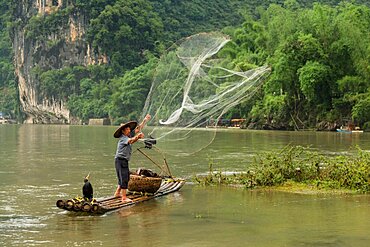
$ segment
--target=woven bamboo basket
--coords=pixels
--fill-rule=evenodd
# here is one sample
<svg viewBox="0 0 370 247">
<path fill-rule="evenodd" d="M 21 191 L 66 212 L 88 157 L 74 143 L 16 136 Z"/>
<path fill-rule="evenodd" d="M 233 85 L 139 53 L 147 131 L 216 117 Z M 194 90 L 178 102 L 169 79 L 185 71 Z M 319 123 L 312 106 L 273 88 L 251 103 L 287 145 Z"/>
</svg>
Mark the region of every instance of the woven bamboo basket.
<svg viewBox="0 0 370 247">
<path fill-rule="evenodd" d="M 136 175 L 132 175 L 131 173 L 128 186 L 128 190 L 131 191 L 139 192 L 154 193 L 158 190 L 161 184 L 162 180 L 161 178 L 149 177 L 144 177 Z"/>
</svg>

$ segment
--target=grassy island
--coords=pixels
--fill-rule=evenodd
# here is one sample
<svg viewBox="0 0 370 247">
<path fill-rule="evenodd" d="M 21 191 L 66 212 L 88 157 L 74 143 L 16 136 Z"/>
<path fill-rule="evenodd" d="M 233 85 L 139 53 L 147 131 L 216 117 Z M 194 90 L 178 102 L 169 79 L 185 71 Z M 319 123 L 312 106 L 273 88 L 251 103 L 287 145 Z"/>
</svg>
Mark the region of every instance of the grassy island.
<svg viewBox="0 0 370 247">
<path fill-rule="evenodd" d="M 250 189 L 271 189 L 304 193 L 366 193 L 370 192 L 370 153 L 357 148 L 357 152 L 353 155 L 325 156 L 316 152 L 310 151 L 306 148 L 299 146 L 287 146 L 279 152 L 272 152 L 264 153 L 255 157 L 252 163 L 245 171 L 227 175 L 220 170 L 214 171 L 212 162 L 209 166 L 209 171 L 207 175 L 198 175 L 193 178 L 196 183 L 202 185 L 224 185 L 241 186 Z"/>
</svg>

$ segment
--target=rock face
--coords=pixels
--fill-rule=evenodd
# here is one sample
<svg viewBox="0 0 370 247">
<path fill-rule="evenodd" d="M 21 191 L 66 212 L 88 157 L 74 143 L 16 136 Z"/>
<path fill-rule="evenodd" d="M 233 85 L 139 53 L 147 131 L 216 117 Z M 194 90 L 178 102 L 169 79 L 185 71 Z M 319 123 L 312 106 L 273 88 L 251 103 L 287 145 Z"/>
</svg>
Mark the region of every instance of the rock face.
<svg viewBox="0 0 370 247">
<path fill-rule="evenodd" d="M 16 23 L 12 32 L 14 55 L 15 72 L 18 79 L 19 94 L 20 100 L 23 110 L 27 117 L 25 123 L 70 123 L 72 118 L 69 111 L 66 106 L 66 99 L 57 99 L 43 95 L 38 88 L 39 82 L 33 71 L 36 69 L 49 70 L 60 69 L 64 67 L 78 65 L 86 66 L 91 64 L 106 63 L 107 61 L 106 57 L 100 55 L 92 49 L 90 44 L 84 40 L 88 21 L 83 14 L 72 12 L 64 17 L 63 24 L 59 26 L 54 27 L 52 31 L 48 32 L 46 37 L 34 37 L 30 36 L 27 29 L 27 25 L 31 18 L 42 18 L 47 15 L 51 15 L 66 8 L 69 3 L 65 3 L 61 0 L 21 0 L 15 2 L 13 17 Z"/>
</svg>

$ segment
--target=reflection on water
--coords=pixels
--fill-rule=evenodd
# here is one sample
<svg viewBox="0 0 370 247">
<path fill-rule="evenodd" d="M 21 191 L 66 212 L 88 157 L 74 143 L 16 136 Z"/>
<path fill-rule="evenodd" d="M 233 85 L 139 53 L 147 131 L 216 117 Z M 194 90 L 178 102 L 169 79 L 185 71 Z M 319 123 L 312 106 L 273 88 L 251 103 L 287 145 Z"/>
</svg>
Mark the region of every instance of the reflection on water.
<svg viewBox="0 0 370 247">
<path fill-rule="evenodd" d="M 240 189 L 220 187 L 207 188 L 194 186 L 188 183 L 179 192 L 100 216 L 85 216 L 59 210 L 55 205 L 56 199 L 73 197 L 81 194 L 84 176 L 90 171 L 95 197 L 112 195 L 116 186 L 116 180 L 113 158 L 117 141 L 111 136 L 116 127 L 21 125 L 0 126 L 0 246 L 190 246 L 368 246 L 370 239 L 368 232 L 370 228 L 370 199 L 368 195 L 345 196 L 301 195 L 286 193 L 251 191 Z M 187 148 L 195 143 L 197 138 L 202 138 L 207 134 L 206 130 L 193 131 L 190 140 L 179 143 L 158 142 L 158 147 L 167 152 L 167 158 L 173 173 L 178 176 L 190 178 L 193 174 L 206 172 L 210 161 L 214 162 L 214 168 L 226 171 L 242 171 L 259 152 L 277 150 L 289 144 L 307 146 L 314 150 L 332 155 L 353 153 L 355 144 L 369 151 L 370 133 L 355 135 L 340 133 L 243 131 L 245 130 L 222 130 L 218 132 L 214 141 L 209 147 L 193 155 L 183 156 L 188 153 Z M 144 166 L 155 169 L 147 160 L 136 152 L 131 163 L 132 168 Z M 145 151 L 160 162 L 164 160 L 149 149 Z"/>
</svg>

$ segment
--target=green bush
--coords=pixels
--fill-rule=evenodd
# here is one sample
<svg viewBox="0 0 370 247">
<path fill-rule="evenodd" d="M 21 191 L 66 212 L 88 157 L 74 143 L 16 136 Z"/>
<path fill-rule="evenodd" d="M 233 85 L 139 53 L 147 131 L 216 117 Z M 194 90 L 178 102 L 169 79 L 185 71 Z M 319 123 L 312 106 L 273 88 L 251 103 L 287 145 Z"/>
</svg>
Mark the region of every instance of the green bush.
<svg viewBox="0 0 370 247">
<path fill-rule="evenodd" d="M 370 131 L 370 121 L 365 123 L 364 122 L 363 129 L 365 131 Z"/>
<path fill-rule="evenodd" d="M 290 181 L 314 185 L 318 188 L 341 189 L 348 189 L 360 192 L 370 192 L 370 153 L 358 149 L 357 155 L 348 156 L 327 157 L 308 150 L 300 146 L 287 146 L 280 152 L 271 152 L 263 154 L 257 157 L 247 171 L 229 176 L 224 175 L 221 171 L 215 172 L 210 164 L 210 171 L 207 176 L 195 176 L 195 182 L 205 185 L 220 184 L 236 184 L 243 185 L 247 188 L 254 188 L 258 186 L 266 187 L 267 186 L 278 186 Z"/>
</svg>

